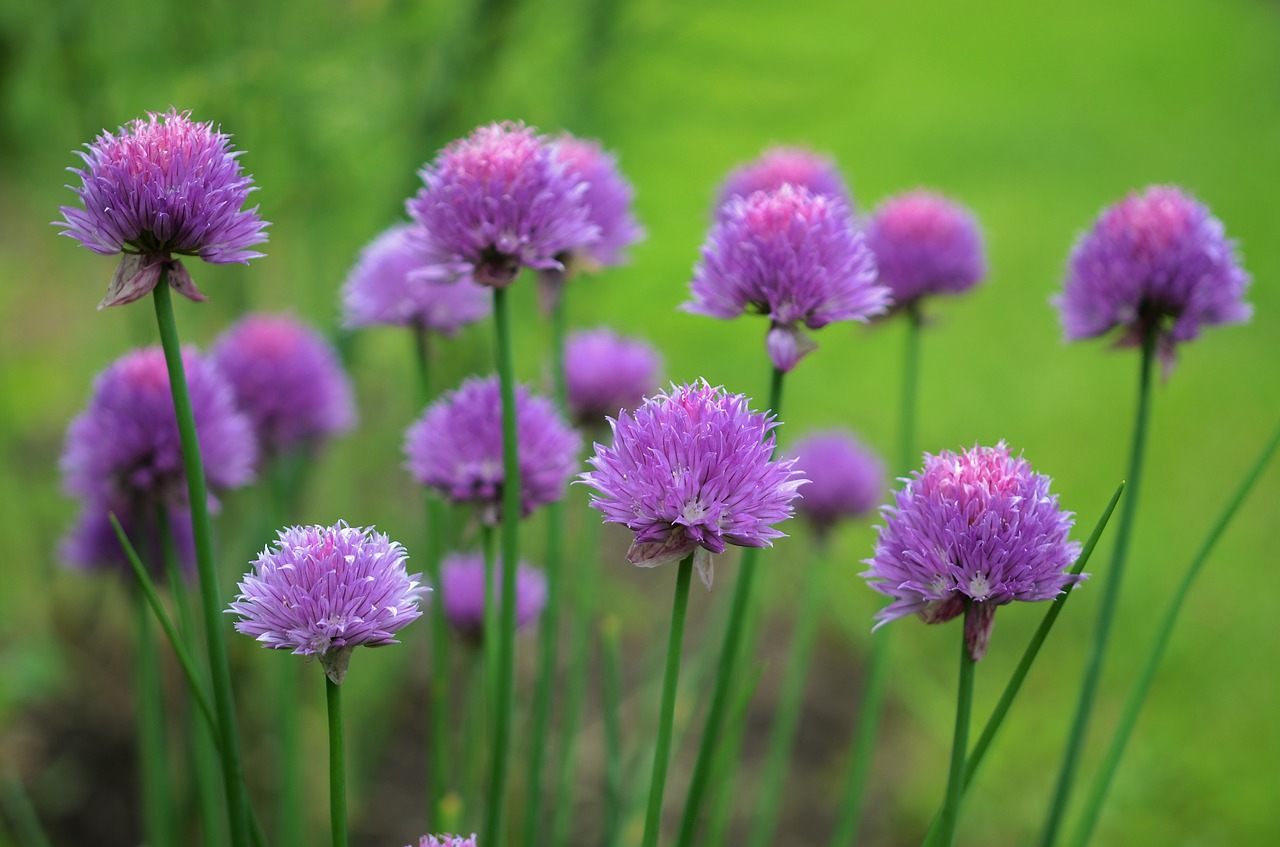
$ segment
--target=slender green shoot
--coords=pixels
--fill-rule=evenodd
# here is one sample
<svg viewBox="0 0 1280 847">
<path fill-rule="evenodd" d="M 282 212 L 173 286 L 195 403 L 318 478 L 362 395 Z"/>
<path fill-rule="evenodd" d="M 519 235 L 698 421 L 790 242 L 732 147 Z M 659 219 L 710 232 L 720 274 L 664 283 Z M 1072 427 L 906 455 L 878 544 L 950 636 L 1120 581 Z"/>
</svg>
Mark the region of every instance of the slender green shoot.
<svg viewBox="0 0 1280 847">
<path fill-rule="evenodd" d="M 134 609 L 137 635 L 135 673 L 137 703 L 135 716 L 140 763 L 142 811 L 147 844 L 162 847 L 175 843 L 172 813 L 175 807 L 171 790 L 173 782 L 167 757 L 166 722 L 167 708 L 165 702 L 160 657 L 149 610 L 141 599 L 135 597 Z"/>
<path fill-rule="evenodd" d="M 334 683 L 326 674 L 325 678 L 328 721 L 329 747 L 331 841 L 333 847 L 344 847 L 348 844 L 345 775 L 344 731 L 341 701 L 341 686 Z"/>
<path fill-rule="evenodd" d="M 7 770 L 0 782 L 0 805 L 11 823 L 18 847 L 51 847 L 51 843 L 40 822 L 39 817 L 17 773 Z"/>
<path fill-rule="evenodd" d="M 621 720 L 621 669 L 620 622 L 616 615 L 609 614 L 600 622 L 599 631 L 601 639 L 605 768 L 605 805 L 602 847 L 618 847 L 623 813 L 623 772 L 621 754 L 622 735 Z"/>
<path fill-rule="evenodd" d="M 939 842 L 942 847 L 949 847 L 953 845 L 963 791 L 965 757 L 968 746 L 968 729 L 971 715 L 975 670 L 975 663 L 971 655 L 963 629 L 961 635 L 961 654 L 955 728 L 946 795 L 941 816 Z M 966 602 L 965 622 L 967 630 L 969 617 L 974 614 L 972 602 Z"/>
</svg>

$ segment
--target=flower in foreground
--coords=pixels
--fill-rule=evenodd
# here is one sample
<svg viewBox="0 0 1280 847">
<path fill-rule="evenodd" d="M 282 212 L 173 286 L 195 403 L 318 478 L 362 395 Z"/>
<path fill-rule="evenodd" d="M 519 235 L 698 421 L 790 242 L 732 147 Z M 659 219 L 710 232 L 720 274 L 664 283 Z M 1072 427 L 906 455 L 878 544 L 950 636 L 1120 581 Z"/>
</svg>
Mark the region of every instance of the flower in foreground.
<svg viewBox="0 0 1280 847">
<path fill-rule="evenodd" d="M 440 586 L 445 616 L 455 631 L 471 642 L 478 643 L 483 640 L 485 619 L 485 565 L 483 556 L 476 554 L 455 554 L 445 557 L 441 565 Z M 542 571 L 522 561 L 518 565 L 516 580 L 516 630 L 525 628 L 540 616 L 547 603 L 547 583 Z"/>
<path fill-rule="evenodd" d="M 81 188 L 74 188 L 84 207 L 61 206 L 63 233 L 100 255 L 124 253 L 101 307 L 130 303 L 153 291 L 165 269 L 169 285 L 193 301 L 207 299 L 196 287 L 183 263 L 173 254 L 197 256 L 210 263 L 243 263 L 264 254 L 248 249 L 267 240 L 257 207 L 242 209 L 253 187 L 253 179 L 242 173 L 238 152 L 231 149 L 230 137 L 208 124 L 192 121 L 189 112 L 172 110 L 132 121 L 114 133 L 104 132 L 81 153 L 85 169 L 69 169 L 81 178 Z"/>
<path fill-rule="evenodd" d="M 441 834 L 437 835 L 423 835 L 416 846 L 417 847 L 477 847 L 476 834 L 466 837 L 454 835 Z M 406 845 L 406 847 L 416 847 L 414 845 Z"/>
<path fill-rule="evenodd" d="M 645 396 L 656 389 L 661 359 L 653 347 L 644 341 L 619 336 L 607 329 L 599 328 L 570 334 L 565 345 L 564 370 L 570 414 L 578 425 L 587 428 L 602 424 L 607 415 L 616 414 L 622 409 L 631 410 L 640 404 Z"/>
<path fill-rule="evenodd" d="M 351 383 L 331 345 L 316 331 L 290 316 L 261 314 L 246 317 L 226 331 L 215 343 L 210 356 L 232 387 L 238 407 L 251 419 L 262 454 L 266 457 L 300 450 L 309 453 L 329 438 L 354 426 L 355 415 Z"/>
<path fill-rule="evenodd" d="M 462 327 L 487 317 L 492 309 L 492 292 L 468 279 L 446 282 L 421 278 L 419 272 L 426 264 L 422 247 L 413 234 L 414 226 L 401 223 L 386 230 L 365 248 L 347 278 L 342 290 L 344 325 L 353 328 L 387 325 L 411 327 L 451 337 Z"/>
<path fill-rule="evenodd" d="M 866 240 L 876 259 L 880 283 L 890 288 L 894 310 L 904 308 L 927 296 L 962 293 L 975 285 L 986 276 L 986 262 L 981 234 L 975 219 L 967 209 L 939 195 L 924 191 L 914 191 L 889 199 L 878 207 L 866 225 Z"/>
<path fill-rule="evenodd" d="M 406 465 L 417 482 L 438 492 L 453 503 L 472 503 L 480 507 L 482 521 L 495 525 L 501 521 L 503 472 L 502 406 L 499 379 L 495 376 L 484 379 L 472 378 L 428 407 L 406 433 Z M 562 497 L 570 477 L 578 467 L 579 435 L 564 421 L 551 401 L 531 394 L 524 386 L 515 386 L 521 516 Z"/>
<path fill-rule="evenodd" d="M 797 513 L 811 522 L 820 535 L 828 534 L 840 521 L 869 514 L 882 500 L 886 485 L 884 465 L 879 456 L 846 431 L 835 430 L 810 435 L 795 444 L 789 453 L 795 457 L 797 467 L 810 481 L 796 507 Z"/>
<path fill-rule="evenodd" d="M 784 536 L 773 525 L 791 516 L 798 488 L 807 481 L 793 468 L 794 460 L 773 461 L 775 418 L 749 410 L 747 398 L 701 382 L 672 387 L 670 391 L 648 398 L 633 414 L 624 412 L 611 422 L 613 445 L 595 444 L 596 454 L 588 460 L 594 470 L 581 475 L 581 481 L 597 490 L 590 505 L 603 513 L 605 522 L 624 524 L 636 534 L 626 556 L 631 563 L 648 568 L 690 556 L 708 589 L 713 579 L 711 553 L 723 553 L 727 544 L 749 547 L 771 546 L 772 539 Z"/>
<path fill-rule="evenodd" d="M 766 150 L 758 159 L 734 169 L 725 180 L 720 189 L 717 208 L 722 210 L 733 197 L 745 198 L 757 191 L 776 190 L 787 184 L 807 189 L 814 194 L 823 195 L 843 201 L 852 209 L 853 201 L 845 181 L 834 161 L 801 147 L 781 146 Z"/>
<path fill-rule="evenodd" d="M 748 311 L 768 316 L 772 322 L 766 344 L 772 362 L 780 371 L 791 371 L 803 356 L 817 347 L 802 328 L 817 329 L 837 320 L 866 320 L 885 311 L 890 303 L 888 290 L 876 282 L 875 261 L 844 202 L 788 184 L 774 191 L 763 191 L 730 200 L 710 232 L 691 284 L 693 299 L 682 307 L 689 312 L 728 320 Z"/>
<path fill-rule="evenodd" d="M 544 270 L 564 270 L 559 256 L 585 247 L 600 238 L 599 227 L 591 221 L 585 199 L 588 185 L 555 156 L 546 138 L 519 123 L 495 123 L 475 129 L 468 137 L 452 142 L 420 174 L 425 187 L 406 202 L 407 213 L 419 227 L 414 233 L 421 238 L 427 263 L 421 273 L 424 277 L 448 281 L 468 277 L 485 286 L 504 287 L 512 283 L 522 267 Z"/>
<path fill-rule="evenodd" d="M 916 612 L 926 623 L 942 623 L 971 609 L 966 619 L 966 643 L 975 662 L 985 654 L 996 607 L 1015 601 L 1051 600 L 1078 580 L 1067 572 L 1080 552 L 1080 544 L 1068 540 L 1074 514 L 1060 509 L 1057 496 L 1049 492 L 1050 478 L 1033 472 L 1022 456 L 1012 456 L 1003 440 L 994 447 L 976 447 L 959 453 L 926 454 L 923 470 L 915 471 L 891 504 L 882 508 L 885 520 L 872 558 L 864 561 L 871 567 L 863 573 L 872 588 L 894 600 L 876 615 L 880 625 Z"/>
<path fill-rule="evenodd" d="M 237 631 L 254 637 L 265 647 L 318 658 L 330 679 L 337 685 L 343 681 L 351 651 L 358 646 L 378 647 L 396 642 L 393 635 L 422 615 L 417 603 L 426 588 L 419 585 L 420 574 L 408 575 L 405 564 L 408 555 L 402 546 L 370 528 L 352 527 L 341 521 L 333 526 L 295 526 L 280 530 L 274 548 L 265 548 L 239 586 L 240 594 L 227 610 L 242 617 L 234 623 Z"/>
<path fill-rule="evenodd" d="M 1211 215 L 1208 209 L 1175 186 L 1155 186 L 1131 195 L 1103 211 L 1091 230 L 1078 240 L 1071 255 L 1063 294 L 1055 300 L 1068 341 L 1094 337 L 1122 328 L 1121 345 L 1140 345 L 1148 326 L 1157 332 L 1158 348 L 1167 370 L 1173 363 L 1175 344 L 1197 338 L 1201 326 L 1241 322 L 1251 317 L 1251 307 L 1242 299 L 1251 277 L 1238 264 L 1234 243 L 1226 237 L 1222 223 Z"/>
</svg>

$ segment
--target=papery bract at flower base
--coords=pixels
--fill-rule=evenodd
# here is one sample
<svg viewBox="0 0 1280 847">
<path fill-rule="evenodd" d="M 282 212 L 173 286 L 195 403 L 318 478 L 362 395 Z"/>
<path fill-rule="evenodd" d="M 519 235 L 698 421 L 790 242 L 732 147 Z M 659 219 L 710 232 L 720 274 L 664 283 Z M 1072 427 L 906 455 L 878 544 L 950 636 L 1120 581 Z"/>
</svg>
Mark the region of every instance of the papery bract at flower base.
<svg viewBox="0 0 1280 847">
<path fill-rule="evenodd" d="M 81 154 L 86 168 L 70 170 L 81 178 L 82 186 L 75 189 L 84 207 L 61 206 L 63 234 L 78 240 L 85 247 L 104 256 L 124 253 L 107 294 L 99 307 L 129 303 L 151 292 L 165 269 L 170 286 L 190 299 L 204 300 L 183 264 L 173 254 L 197 256 L 210 263 L 243 263 L 264 254 L 248 249 L 267 240 L 257 208 L 242 209 L 254 183 L 242 170 L 228 137 L 210 124 L 192 121 L 189 113 L 173 109 L 125 124 L 116 134 L 103 133 Z"/>
<path fill-rule="evenodd" d="M 974 607 L 965 634 L 970 653 L 975 662 L 984 656 L 996 607 L 1012 602 L 1050 600 L 1080 580 L 1067 572 L 1080 552 L 1080 544 L 1068 540 L 1074 515 L 1060 508 L 1057 496 L 1049 493 L 1050 478 L 1033 472 L 1024 458 L 1011 456 L 1004 441 L 993 447 L 977 447 L 961 452 L 926 455 L 923 469 L 914 473 L 883 512 L 885 518 L 869 569 L 862 574 L 872 588 L 894 600 L 876 615 L 878 626 L 915 612 L 927 623 L 942 623 L 963 613 L 967 605 Z"/>
<path fill-rule="evenodd" d="M 721 211 L 733 197 L 745 198 L 758 191 L 776 190 L 787 184 L 842 201 L 852 209 L 853 200 L 844 178 L 833 161 L 801 147 L 783 146 L 768 149 L 758 159 L 734 169 L 725 180 L 720 189 L 717 207 Z"/>
<path fill-rule="evenodd" d="M 485 565 L 483 556 L 476 554 L 455 554 L 445 557 L 441 565 L 441 595 L 445 615 L 453 629 L 469 641 L 480 643 L 484 637 L 485 609 Z M 516 578 L 516 629 L 520 630 L 531 624 L 542 614 L 547 602 L 547 582 L 542 571 L 522 561 L 518 566 Z M 495 563 L 495 572 L 500 573 L 501 563 Z"/>
<path fill-rule="evenodd" d="M 958 294 L 970 289 L 986 276 L 986 263 L 981 233 L 973 216 L 963 207 L 939 195 L 924 191 L 915 191 L 891 198 L 879 206 L 866 225 L 867 244 L 876 257 L 879 283 L 889 287 L 895 311 L 926 297 L 941 294 Z"/>
<path fill-rule="evenodd" d="M 565 345 L 564 367 L 568 404 L 572 418 L 579 426 L 590 427 L 604 423 L 606 416 L 633 409 L 650 393 L 656 389 L 660 364 L 659 356 L 652 346 L 643 341 L 621 337 L 606 328 L 571 333 Z"/>
<path fill-rule="evenodd" d="M 881 502 L 886 489 L 885 468 L 879 456 L 846 431 L 833 430 L 829 432 L 811 434 L 796 443 L 787 453 L 795 458 L 796 466 L 810 481 L 796 507 L 797 514 L 811 522 L 820 534 L 828 533 L 838 522 L 868 514 Z"/>
<path fill-rule="evenodd" d="M 611 421 L 613 445 L 595 444 L 596 454 L 588 461 L 595 470 L 582 474 L 579 480 L 597 490 L 590 504 L 605 515 L 605 522 L 621 523 L 636 533 L 627 557 L 633 564 L 649 567 L 680 560 L 692 553 L 701 578 L 709 589 L 713 580 L 711 553 L 723 553 L 727 544 L 762 548 L 784 534 L 772 526 L 791 516 L 798 488 L 806 482 L 793 468 L 794 460 L 772 461 L 775 419 L 749 410 L 747 398 L 701 383 L 671 387 L 670 392 L 649 398 L 633 414 L 623 413 Z"/>
</svg>

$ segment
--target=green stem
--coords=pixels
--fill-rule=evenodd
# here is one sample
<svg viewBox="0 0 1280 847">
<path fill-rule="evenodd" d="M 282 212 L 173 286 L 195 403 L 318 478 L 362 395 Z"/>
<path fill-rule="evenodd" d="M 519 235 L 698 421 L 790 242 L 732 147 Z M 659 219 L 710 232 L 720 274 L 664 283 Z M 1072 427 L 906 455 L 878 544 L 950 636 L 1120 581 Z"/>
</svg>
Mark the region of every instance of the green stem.
<svg viewBox="0 0 1280 847">
<path fill-rule="evenodd" d="M 162 270 L 160 279 L 153 293 L 156 318 L 169 376 L 183 456 L 192 519 L 199 585 L 216 714 L 218 721 L 223 780 L 227 799 L 230 838 L 233 847 L 242 847 L 249 843 L 249 816 L 240 753 L 230 670 L 224 632 L 225 625 L 213 553 L 204 468 L 193 416 L 166 272 Z"/>
<path fill-rule="evenodd" d="M 620 622 L 616 615 L 610 614 L 603 619 L 599 628 L 601 642 L 604 720 L 605 784 L 604 830 L 602 847 L 618 847 L 623 809 L 623 797 L 621 749 L 621 669 Z"/>
<path fill-rule="evenodd" d="M 51 843 L 40 822 L 39 817 L 21 781 L 16 772 L 6 770 L 0 781 L 0 809 L 5 812 L 11 823 L 18 847 L 51 847 Z"/>
<path fill-rule="evenodd" d="M 501 630 L 498 654 L 497 696 L 492 769 L 490 773 L 484 844 L 502 844 L 502 836 L 514 683 L 515 622 L 515 589 L 518 558 L 518 530 L 521 513 L 520 478 L 516 420 L 515 385 L 507 288 L 496 288 L 494 294 L 495 329 L 499 377 L 502 400 L 503 455 L 503 487 L 501 562 L 502 569 Z"/>
<path fill-rule="evenodd" d="M 723 731 L 725 740 L 718 748 L 711 770 L 711 782 L 721 788 L 712 804 L 708 822 L 704 831 L 704 838 L 700 845 L 717 846 L 725 843 L 738 796 L 732 789 L 734 781 L 731 777 L 737 773 L 739 754 L 746 735 L 747 725 L 746 719 L 752 697 L 763 675 L 764 664 L 758 662 L 754 670 L 738 688 L 735 700 L 727 712 L 726 726 Z"/>
<path fill-rule="evenodd" d="M 497 557 L 495 543 L 495 532 L 491 526 L 484 524 L 481 529 L 481 540 L 485 571 L 485 598 L 483 616 L 482 649 L 484 668 L 484 710 L 487 717 L 485 734 L 492 744 L 491 734 L 493 729 L 495 712 L 494 703 L 497 691 L 497 639 L 494 635 L 499 632 L 499 615 L 496 580 L 497 574 Z"/>
<path fill-rule="evenodd" d="M 1276 428 L 1252 467 L 1246 474 L 1190 564 L 1165 613 L 1147 658 L 1137 676 L 1111 742 L 1092 784 L 1073 844 L 1082 847 L 1090 840 L 1114 775 L 1169 642 L 1175 624 L 1192 586 L 1219 539 L 1248 495 L 1280 444 L 1280 428 Z"/>
<path fill-rule="evenodd" d="M 693 567 L 693 553 L 680 562 L 674 597 L 657 737 L 642 847 L 655 847 L 658 839 L 675 710 L 684 626 Z"/>
<path fill-rule="evenodd" d="M 334 683 L 326 674 L 325 678 L 328 719 L 331 830 L 333 847 L 347 847 L 347 821 L 345 775 L 344 732 L 341 702 L 341 686 Z"/>
<path fill-rule="evenodd" d="M 160 658 L 149 610 L 140 598 L 135 598 L 135 613 L 137 628 L 136 694 L 137 698 L 136 725 L 138 736 L 144 828 L 147 844 L 161 847 L 174 843 L 171 811 L 174 807 L 170 789 L 172 783 L 166 756 L 167 746 L 165 737 L 166 715 Z"/>
<path fill-rule="evenodd" d="M 916 427 L 921 327 L 922 323 L 918 303 L 914 302 L 907 306 L 905 311 L 906 321 L 900 420 L 899 457 L 898 469 L 905 474 L 916 465 Z"/>
<path fill-rule="evenodd" d="M 961 634 L 961 654 L 955 728 L 946 795 L 941 816 L 939 843 L 944 847 L 949 847 L 953 844 L 963 790 L 965 758 L 968 745 L 967 738 L 971 712 L 975 664 L 962 629 Z M 967 627 L 969 616 L 973 614 L 972 603 L 966 602 L 965 622 Z"/>
<path fill-rule="evenodd" d="M 721 650 L 721 661 L 718 667 L 711 701 L 705 720 L 696 761 L 682 816 L 677 843 L 678 847 L 691 847 L 697 829 L 699 812 L 709 783 L 708 779 L 721 735 L 725 710 L 731 700 L 734 677 L 738 658 L 743 652 L 743 635 L 750 613 L 752 591 L 759 548 L 747 547 L 743 552 L 732 606 Z M 776 416 L 780 414 L 784 373 L 776 368 L 772 368 L 770 384 L 769 411 Z"/>
<path fill-rule="evenodd" d="M 1094 639 L 1082 683 L 1079 702 L 1040 843 L 1042 847 L 1053 847 L 1072 792 L 1078 760 L 1086 738 L 1089 722 L 1106 653 L 1139 499 L 1140 483 L 1148 431 L 1156 344 L 1159 330 L 1157 322 L 1151 320 L 1146 327 L 1143 340 L 1138 391 L 1138 401 L 1127 482 L 1129 493 L 1120 516 L 1110 571 L 1103 587 Z"/>
</svg>

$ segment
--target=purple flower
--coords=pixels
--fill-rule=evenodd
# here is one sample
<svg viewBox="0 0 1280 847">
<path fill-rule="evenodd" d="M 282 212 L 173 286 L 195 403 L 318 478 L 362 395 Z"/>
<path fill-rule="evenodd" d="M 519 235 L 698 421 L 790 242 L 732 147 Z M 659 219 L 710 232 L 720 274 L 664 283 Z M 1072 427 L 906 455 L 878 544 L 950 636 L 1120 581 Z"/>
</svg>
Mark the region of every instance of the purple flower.
<svg viewBox="0 0 1280 847">
<path fill-rule="evenodd" d="M 231 384 L 239 408 L 251 419 L 263 457 L 299 450 L 310 452 L 330 437 L 353 427 L 355 416 L 351 384 L 330 344 L 316 332 L 290 316 L 261 314 L 246 317 L 224 333 L 213 347 L 211 358 Z"/>
<path fill-rule="evenodd" d="M 432 488 L 454 503 L 474 503 L 481 508 L 481 519 L 493 525 L 501 521 L 503 470 L 500 385 L 496 376 L 485 379 L 472 378 L 428 407 L 406 434 L 407 467 L 419 483 Z M 561 417 L 549 400 L 532 395 L 522 386 L 516 386 L 516 410 L 522 516 L 563 496 L 567 481 L 577 468 L 581 438 Z"/>
<path fill-rule="evenodd" d="M 296 655 L 317 656 L 334 684 L 343 682 L 350 653 L 356 646 L 378 647 L 397 642 L 392 636 L 422 615 L 417 603 L 426 589 L 419 585 L 420 574 L 408 575 L 405 564 L 408 555 L 402 546 L 370 528 L 352 527 L 341 521 L 334 526 L 290 527 L 279 531 L 275 549 L 265 548 L 239 585 L 240 594 L 227 610 L 242 617 L 234 624 L 237 631 L 255 637 L 265 648 L 290 650 Z"/>
<path fill-rule="evenodd" d="M 1243 322 L 1251 316 L 1251 307 L 1242 299 L 1251 277 L 1238 265 L 1234 243 L 1225 237 L 1223 224 L 1211 215 L 1208 209 L 1174 186 L 1155 186 L 1141 194 L 1133 193 L 1117 204 L 1104 210 L 1090 232 L 1079 238 L 1072 252 L 1063 294 L 1055 300 L 1068 341 L 1098 336 L 1118 327 L 1124 328 L 1121 345 L 1141 344 L 1147 326 L 1157 330 L 1159 347 L 1166 369 L 1173 364 L 1175 344 L 1198 337 L 1201 325 Z"/>
<path fill-rule="evenodd" d="M 768 149 L 757 159 L 732 171 L 721 186 L 717 208 L 723 209 L 734 197 L 745 198 L 758 191 L 776 190 L 786 184 L 807 189 L 813 194 L 822 195 L 842 201 L 852 209 L 853 201 L 844 179 L 833 161 L 800 147 L 781 146 Z"/>
<path fill-rule="evenodd" d="M 485 617 L 485 566 L 483 557 L 476 554 L 453 554 L 445 558 L 441 565 L 440 590 L 445 615 L 454 630 L 471 642 L 479 643 L 483 640 Z M 521 561 L 518 566 L 516 580 L 516 627 L 520 630 L 539 618 L 547 603 L 547 586 L 543 572 Z M 500 604 L 500 587 L 497 583 L 499 570 L 495 570 L 495 596 Z"/>
<path fill-rule="evenodd" d="M 598 239 L 584 244 L 571 251 L 566 264 L 585 264 L 592 269 L 619 265 L 624 261 L 623 250 L 642 238 L 645 234 L 632 213 L 633 189 L 621 174 L 614 156 L 604 151 L 598 143 L 577 138 L 566 134 L 555 139 L 550 144 L 554 157 L 563 164 L 569 177 L 586 183 L 588 187 L 583 199 L 588 209 L 588 219 L 599 231 Z"/>
<path fill-rule="evenodd" d="M 63 234 L 77 239 L 84 247 L 103 255 L 124 253 L 107 294 L 99 307 L 129 303 L 146 295 L 158 284 L 162 269 L 168 269 L 168 283 L 185 296 L 196 301 L 207 299 L 195 286 L 181 261 L 171 254 L 196 255 L 210 263 L 244 263 L 263 254 L 247 249 L 267 240 L 257 207 L 242 209 L 253 186 L 251 177 L 243 174 L 238 159 L 240 152 L 231 150 L 230 137 L 207 123 L 192 122 L 189 113 L 173 109 L 163 114 L 150 113 L 147 119 L 135 119 L 114 134 L 103 132 L 81 155 L 87 167 L 69 170 L 81 176 L 82 188 L 75 189 L 84 207 L 61 206 Z"/>
<path fill-rule="evenodd" d="M 423 835 L 415 847 L 477 847 L 475 833 L 467 838 L 460 836 L 443 834 L 437 835 Z M 406 845 L 406 847 L 414 847 L 414 845 Z"/>
<path fill-rule="evenodd" d="M 746 397 L 701 382 L 673 387 L 669 393 L 651 396 L 632 415 L 624 412 L 610 422 L 614 435 L 613 446 L 598 445 L 589 463 L 595 470 L 580 475 L 581 481 L 597 490 L 591 505 L 605 515 L 605 522 L 622 523 L 636 534 L 626 557 L 634 564 L 649 567 L 675 561 L 692 554 L 701 579 L 710 588 L 713 575 L 710 553 L 722 553 L 728 544 L 750 547 L 770 546 L 773 539 L 784 535 L 772 525 L 791 516 L 792 502 L 804 481 L 793 467 L 794 460 L 772 461 L 774 417 L 750 411 Z"/>
<path fill-rule="evenodd" d="M 1050 478 L 1033 472 L 1024 458 L 1012 456 L 1003 441 L 992 448 L 977 447 L 959 454 L 945 451 L 935 456 L 926 454 L 924 468 L 915 472 L 895 496 L 895 504 L 882 507 L 885 519 L 873 558 L 864 561 L 871 568 L 862 574 L 873 589 L 894 599 L 876 615 L 880 625 L 915 612 L 927 623 L 945 622 L 972 607 L 966 621 L 966 642 L 975 662 L 985 654 L 996 607 L 1014 601 L 1050 600 L 1078 580 L 1066 572 L 1080 553 L 1080 544 L 1068 540 L 1074 516 L 1060 508 L 1057 496 L 1049 493 Z"/>
<path fill-rule="evenodd" d="M 656 351 L 647 342 L 618 336 L 605 328 L 570 334 L 565 347 L 564 369 L 570 413 L 578 425 L 587 428 L 603 423 L 605 417 L 622 409 L 634 409 L 648 394 L 656 389 L 660 360 Z"/>
<path fill-rule="evenodd" d="M 844 202 L 788 184 L 774 191 L 763 191 L 731 199 L 710 232 L 692 282 L 693 300 L 682 307 L 689 312 L 730 320 L 748 310 L 771 318 L 767 346 L 773 365 L 783 372 L 793 369 L 801 357 L 817 347 L 801 328 L 818 329 L 835 320 L 865 320 L 886 310 L 889 303 L 888 289 L 877 284 L 874 258 L 853 223 L 849 210 Z"/>
<path fill-rule="evenodd" d="M 957 294 L 968 290 L 986 276 L 986 265 L 982 238 L 975 219 L 965 208 L 939 195 L 924 191 L 914 191 L 889 199 L 879 206 L 866 225 L 866 241 L 875 256 L 879 274 L 879 282 L 890 289 L 895 310 L 905 307 L 927 296 L 946 293 Z"/>
<path fill-rule="evenodd" d="M 131 573 L 129 561 L 108 518 L 109 512 L 113 511 L 143 564 L 157 580 L 166 575 L 164 546 L 157 522 L 158 508 L 131 506 L 127 503 L 116 504 L 115 508 L 101 503 L 90 503 L 83 508 L 75 526 L 59 545 L 59 558 L 73 569 L 87 571 L 110 569 Z M 181 570 L 186 574 L 194 573 L 195 554 L 190 513 L 185 509 L 164 508 L 169 522 L 168 532 L 173 541 Z"/>
<path fill-rule="evenodd" d="M 422 248 L 413 234 L 414 226 L 402 223 L 388 229 L 365 248 L 347 279 L 342 292 L 345 325 L 354 328 L 382 325 L 409 326 L 438 333 L 447 337 L 455 335 L 460 328 L 489 316 L 492 305 L 492 293 L 468 279 L 450 283 L 423 279 L 417 273 L 427 263 Z"/>
<path fill-rule="evenodd" d="M 186 478 L 164 354 L 158 347 L 132 351 L 116 361 L 96 378 L 88 407 L 69 424 L 61 466 L 65 491 L 90 503 L 106 504 L 120 514 L 134 515 L 131 503 L 185 505 L 187 500 Z M 236 409 L 232 390 L 220 372 L 192 348 L 183 350 L 184 367 L 207 481 L 213 489 L 231 489 L 252 481 L 257 452 L 250 420 Z"/>
<path fill-rule="evenodd" d="M 586 247 L 600 237 L 599 227 L 591 220 L 585 198 L 589 186 L 554 155 L 545 137 L 519 123 L 499 123 L 477 128 L 468 137 L 451 143 L 420 174 L 426 186 L 406 202 L 408 213 L 419 228 L 428 265 L 420 272 L 427 278 L 447 280 L 468 276 L 481 284 L 502 288 L 514 281 L 522 266 L 542 270 L 564 270 L 558 256 Z"/>
<path fill-rule="evenodd" d="M 855 518 L 869 513 L 881 502 L 886 488 L 885 469 L 880 457 L 848 432 L 839 430 L 811 435 L 796 443 L 790 453 L 795 457 L 796 467 L 810 479 L 796 508 L 798 513 L 812 522 L 819 533 L 825 535 L 841 520 Z"/>
</svg>

